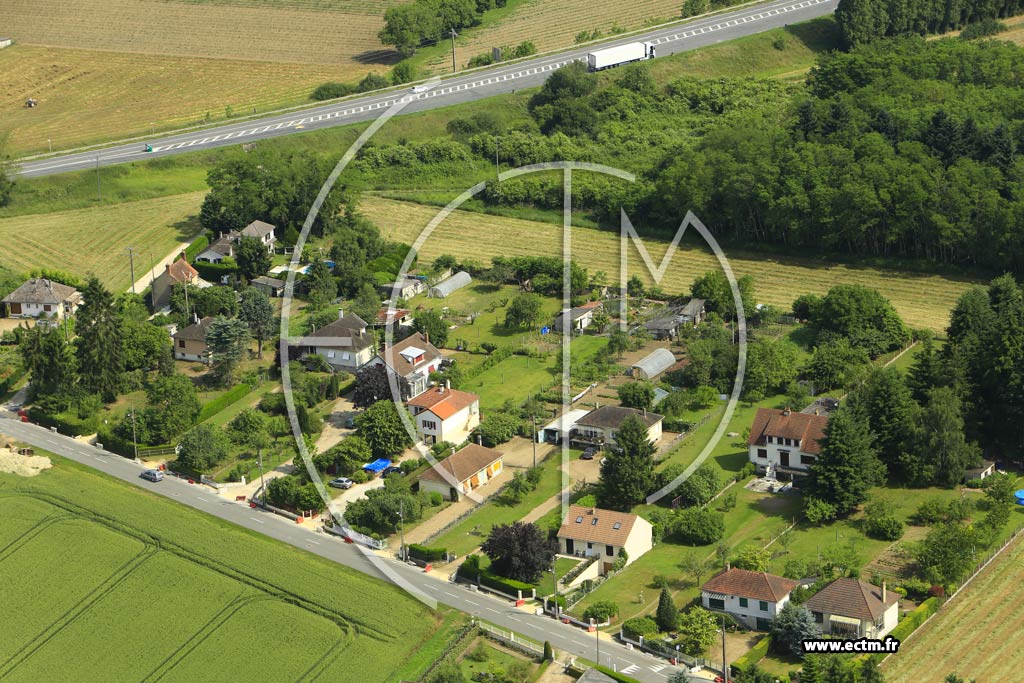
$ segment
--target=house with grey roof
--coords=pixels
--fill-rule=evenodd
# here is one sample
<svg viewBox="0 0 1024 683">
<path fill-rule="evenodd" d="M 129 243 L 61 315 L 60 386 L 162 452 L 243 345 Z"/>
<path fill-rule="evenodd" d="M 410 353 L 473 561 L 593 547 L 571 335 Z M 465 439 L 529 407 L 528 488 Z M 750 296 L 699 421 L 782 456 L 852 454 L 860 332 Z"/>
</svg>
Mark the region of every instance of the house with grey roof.
<svg viewBox="0 0 1024 683">
<path fill-rule="evenodd" d="M 645 329 L 656 339 L 676 339 L 682 326 L 697 326 L 705 319 L 705 300 L 693 298 L 683 306 L 659 309 L 644 324 Z"/>
<path fill-rule="evenodd" d="M 267 276 L 259 276 L 254 278 L 250 281 L 250 285 L 264 292 L 269 297 L 277 297 L 282 296 L 286 285 L 285 281 L 280 279 Z"/>
<path fill-rule="evenodd" d="M 596 447 L 603 449 L 616 444 L 616 434 L 625 420 L 631 417 L 637 418 L 648 428 L 648 440 L 655 444 L 661 439 L 663 416 L 649 411 L 619 406 L 601 406 L 576 421 L 570 433 L 570 445 L 581 448 Z"/>
<path fill-rule="evenodd" d="M 207 332 L 215 317 L 208 316 L 172 334 L 172 340 L 175 360 L 208 362 L 209 358 L 209 351 L 206 341 Z"/>
<path fill-rule="evenodd" d="M 593 322 L 594 315 L 602 309 L 602 302 L 598 301 L 592 301 L 577 307 L 563 311 L 554 319 L 553 328 L 554 332 L 564 333 L 568 331 L 579 333 L 588 328 Z"/>
<path fill-rule="evenodd" d="M 375 334 L 367 330 L 368 324 L 357 315 L 340 312 L 338 319 L 316 330 L 299 340 L 298 345 L 305 353 L 321 355 L 334 370 L 343 370 L 353 373 L 373 359 L 376 346 Z"/>
<path fill-rule="evenodd" d="M 242 237 L 250 237 L 258 240 L 267 248 L 268 252 L 273 253 L 276 243 L 275 226 L 259 220 L 255 220 L 237 233 L 239 241 Z"/>
<path fill-rule="evenodd" d="M 2 303 L 6 305 L 8 314 L 12 318 L 40 318 L 61 319 L 73 315 L 82 300 L 81 294 L 73 287 L 44 278 L 32 278 L 3 298 Z"/>
</svg>

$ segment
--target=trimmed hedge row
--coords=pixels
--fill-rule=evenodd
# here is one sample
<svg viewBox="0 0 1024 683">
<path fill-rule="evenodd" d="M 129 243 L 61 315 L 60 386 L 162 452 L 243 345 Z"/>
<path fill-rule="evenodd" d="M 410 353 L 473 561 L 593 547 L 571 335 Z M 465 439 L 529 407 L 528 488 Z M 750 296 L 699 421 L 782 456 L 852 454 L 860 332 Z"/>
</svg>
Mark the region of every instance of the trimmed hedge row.
<svg viewBox="0 0 1024 683">
<path fill-rule="evenodd" d="M 200 236 L 188 245 L 184 251 L 185 259 L 190 263 L 194 260 L 196 256 L 204 250 L 209 244 L 209 239 L 205 234 Z"/>
<path fill-rule="evenodd" d="M 526 595 L 531 595 L 536 586 L 530 584 L 507 578 L 494 574 L 486 570 L 475 572 L 465 567 L 465 563 L 458 568 L 458 575 L 466 579 L 478 581 L 482 585 L 512 595 L 516 595 L 518 591 L 522 591 Z"/>
<path fill-rule="evenodd" d="M 905 616 L 890 633 L 891 636 L 902 641 L 904 640 L 933 614 L 938 610 L 940 602 L 937 597 L 931 597 L 924 601 L 914 610 Z"/>
<path fill-rule="evenodd" d="M 765 635 L 745 654 L 732 662 L 731 666 L 734 673 L 746 672 L 759 662 L 767 655 L 771 642 L 771 635 Z"/>
<path fill-rule="evenodd" d="M 219 283 L 222 276 L 236 273 L 238 270 L 237 264 L 231 263 L 211 263 L 205 262 L 196 262 L 192 264 L 203 279 L 215 283 Z"/>
<path fill-rule="evenodd" d="M 438 561 L 443 560 L 446 556 L 446 548 L 429 547 L 418 544 L 409 544 L 408 549 L 409 555 L 413 558 L 429 562 Z"/>
<path fill-rule="evenodd" d="M 640 683 L 639 680 L 634 678 L 612 670 L 612 669 L 599 665 L 595 665 L 594 668 L 619 683 Z"/>
<path fill-rule="evenodd" d="M 202 407 L 196 423 L 200 423 L 212 417 L 231 404 L 239 400 L 253 390 L 251 386 L 243 383 L 236 386 L 205 404 Z"/>
<path fill-rule="evenodd" d="M 51 415 L 34 406 L 27 411 L 31 421 L 45 427 L 56 427 L 59 433 L 69 436 L 79 436 L 96 433 L 99 419 L 95 415 L 83 420 L 79 418 L 66 415 Z"/>
</svg>

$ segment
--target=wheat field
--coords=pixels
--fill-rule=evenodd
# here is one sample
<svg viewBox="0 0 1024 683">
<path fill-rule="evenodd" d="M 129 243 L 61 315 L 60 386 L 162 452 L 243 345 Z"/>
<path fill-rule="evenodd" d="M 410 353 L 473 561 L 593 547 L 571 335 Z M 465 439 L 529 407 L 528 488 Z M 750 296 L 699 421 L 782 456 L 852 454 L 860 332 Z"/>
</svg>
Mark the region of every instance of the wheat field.
<svg viewBox="0 0 1024 683">
<path fill-rule="evenodd" d="M 750 275 L 754 278 L 757 301 L 788 309 L 795 297 L 803 293 L 823 294 L 836 284 L 861 284 L 876 289 L 892 301 L 897 311 L 910 326 L 942 332 L 948 322 L 948 314 L 959 295 L 971 285 L 971 281 L 935 275 L 839 264 L 810 259 L 761 255 L 748 251 L 726 250 L 729 262 L 737 276 Z M 439 226 L 421 248 L 421 259 L 428 262 L 440 254 L 449 253 L 462 258 L 487 262 L 496 255 L 560 255 L 562 251 L 561 226 L 552 224 L 460 211 L 456 211 Z M 411 244 L 437 212 L 438 208 L 364 195 L 359 208 L 390 238 Z M 619 280 L 619 239 L 617 233 L 585 228 L 572 228 L 572 256 L 592 271 L 604 271 L 611 283 Z M 675 253 L 660 285 L 670 293 L 687 292 L 694 279 L 719 265 L 710 250 L 684 247 Z M 636 273 L 649 284 L 653 282 L 632 245 L 629 249 L 629 275 Z M 645 245 L 654 263 L 658 264 L 667 250 L 668 242 L 647 238 Z"/>
</svg>

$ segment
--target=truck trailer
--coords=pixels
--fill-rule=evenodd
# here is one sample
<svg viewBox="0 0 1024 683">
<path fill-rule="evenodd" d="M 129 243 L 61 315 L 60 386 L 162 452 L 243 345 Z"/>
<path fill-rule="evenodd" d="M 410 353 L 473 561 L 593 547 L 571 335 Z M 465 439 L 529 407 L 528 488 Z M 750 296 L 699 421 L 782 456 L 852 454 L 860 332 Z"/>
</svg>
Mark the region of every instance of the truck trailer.
<svg viewBox="0 0 1024 683">
<path fill-rule="evenodd" d="M 655 58 L 655 45 L 650 42 L 635 42 L 627 44 L 594 51 L 587 55 L 588 68 L 592 71 L 597 71 L 629 63 Z"/>
</svg>

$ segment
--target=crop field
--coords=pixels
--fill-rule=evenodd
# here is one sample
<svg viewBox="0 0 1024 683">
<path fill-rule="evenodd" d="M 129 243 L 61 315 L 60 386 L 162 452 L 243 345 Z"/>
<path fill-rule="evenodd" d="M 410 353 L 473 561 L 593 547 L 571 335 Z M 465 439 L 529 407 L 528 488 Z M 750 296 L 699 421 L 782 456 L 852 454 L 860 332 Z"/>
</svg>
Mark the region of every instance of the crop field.
<svg viewBox="0 0 1024 683">
<path fill-rule="evenodd" d="M 0 133 L 13 130 L 9 146 L 11 152 L 46 151 L 51 140 L 55 149 L 183 125 L 227 118 L 226 106 L 236 115 L 308 102 L 313 87 L 328 80 L 355 82 L 371 71 L 384 71 L 396 55 L 377 40 L 385 9 L 396 0 L 309 0 L 182 2 L 171 0 L 8 0 L 3 3 L 4 35 L 14 38 L 16 45 L 0 52 Z M 30 110 L 21 106 L 29 96 L 39 100 L 39 106 Z"/>
<path fill-rule="evenodd" d="M 882 667 L 886 680 L 892 683 L 940 683 L 949 672 L 957 672 L 965 678 L 981 681 L 1004 681 L 1017 680 L 1024 665 L 1024 650 L 1015 644 L 1024 625 L 1024 614 L 1020 606 L 1021 586 L 1024 581 L 1024 542 L 1018 539 L 959 595 L 903 645 L 898 654 L 888 659 Z"/>
<path fill-rule="evenodd" d="M 73 670 L 77 681 L 140 680 L 188 681 L 245 679 L 380 682 L 391 680 L 406 656 L 420 647 L 430 647 L 441 618 L 396 589 L 343 567 L 144 492 L 52 455 L 55 467 L 32 479 L 0 474 L 0 503 L 6 513 L 0 521 L 0 580 L 5 586 L 5 609 L 19 617 L 0 623 L 0 678 L 12 681 L 62 680 Z M 352 661 L 373 661 L 374 667 L 353 667 Z"/>
<path fill-rule="evenodd" d="M 787 309 L 799 293 L 824 293 L 835 284 L 860 284 L 874 288 L 890 299 L 909 326 L 943 331 L 948 322 L 948 314 L 960 294 L 974 283 L 968 280 L 929 274 L 838 264 L 815 259 L 758 254 L 754 252 L 728 250 L 729 262 L 737 276 L 750 275 L 754 278 L 757 301 Z M 443 253 L 479 260 L 487 260 L 496 255 L 536 255 L 561 253 L 561 227 L 553 224 L 468 212 L 456 211 L 449 216 L 423 245 L 420 256 L 426 263 Z M 439 209 L 408 202 L 363 196 L 360 209 L 379 225 L 384 226 L 388 238 L 411 243 Z M 617 281 L 619 274 L 619 239 L 616 233 L 574 226 L 572 234 L 572 250 L 575 258 L 592 271 L 604 271 L 611 282 Z M 680 246 L 660 285 L 668 292 L 686 292 L 696 277 L 719 265 L 708 249 Z M 648 284 L 653 283 L 634 247 L 629 246 L 630 274 L 636 273 Z M 668 241 L 646 238 L 644 243 L 656 265 L 668 249 Z"/>
<path fill-rule="evenodd" d="M 0 241 L 5 245 L 0 254 L 0 264 L 16 272 L 26 272 L 34 268 L 48 268 L 62 270 L 82 277 L 95 274 L 114 291 L 125 291 L 130 285 L 130 267 L 126 246 L 136 247 L 135 264 L 137 276 L 149 269 L 149 261 L 158 262 L 193 237 L 199 230 L 197 215 L 203 193 L 192 193 L 120 204 L 34 215 L 26 215 L 0 219 Z"/>
<path fill-rule="evenodd" d="M 13 152 L 47 151 L 51 142 L 55 150 L 132 134 L 147 135 L 150 131 L 201 123 L 208 114 L 214 120 L 224 120 L 227 106 L 237 115 L 307 103 L 311 91 L 319 84 L 329 80 L 356 80 L 370 71 L 370 67 L 352 65 L 350 73 L 330 65 L 250 61 L 89 50 L 18 44 L 0 52 L 0 132 L 10 131 L 9 150 Z M 22 103 L 31 96 L 41 103 L 35 108 L 25 108 Z"/>
</svg>

